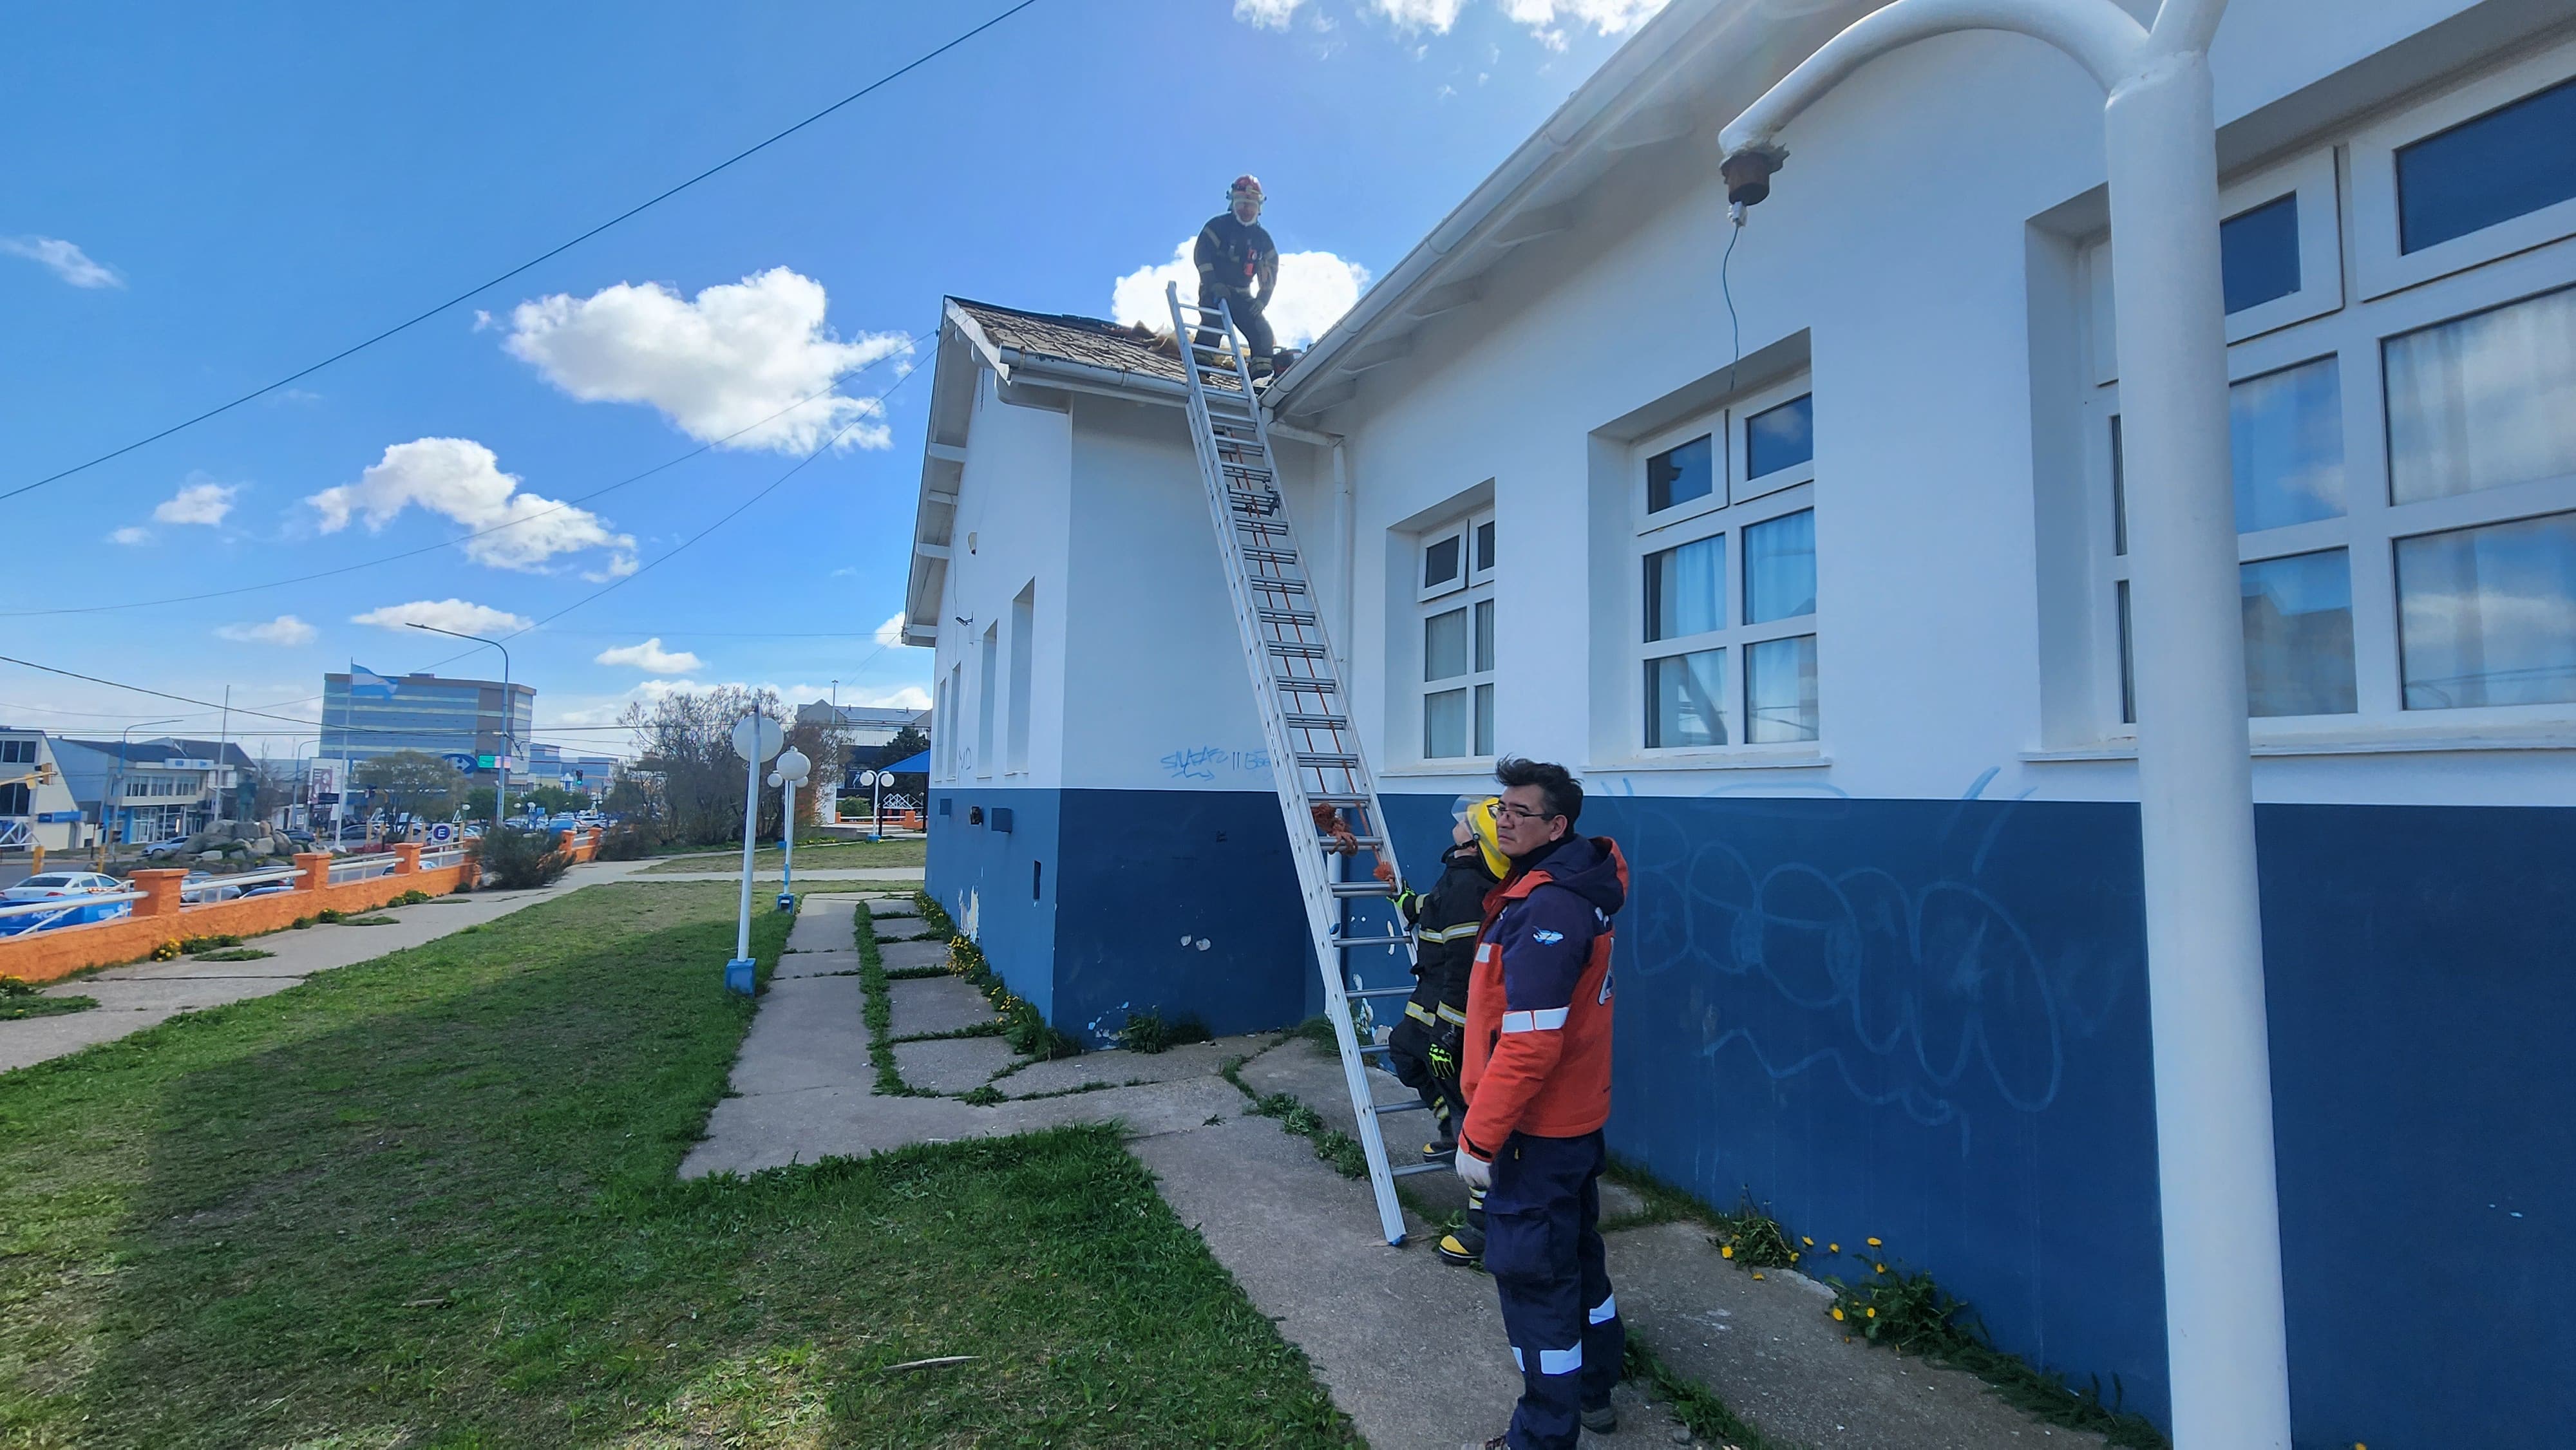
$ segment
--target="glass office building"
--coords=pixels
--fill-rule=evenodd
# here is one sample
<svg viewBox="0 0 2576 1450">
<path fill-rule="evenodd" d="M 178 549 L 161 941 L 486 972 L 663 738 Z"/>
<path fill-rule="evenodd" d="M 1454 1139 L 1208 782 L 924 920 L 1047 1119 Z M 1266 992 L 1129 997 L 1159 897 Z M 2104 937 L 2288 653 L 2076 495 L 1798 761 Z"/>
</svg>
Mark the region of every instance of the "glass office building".
<svg viewBox="0 0 2576 1450">
<path fill-rule="evenodd" d="M 439 756 L 472 756 L 478 761 L 500 755 L 505 734 L 517 744 L 513 772 L 523 771 L 533 729 L 535 689 L 515 682 L 507 687 L 509 706 L 505 732 L 504 686 L 496 681 L 442 678 L 423 673 L 389 678 L 390 694 L 379 688 L 362 689 L 353 696 L 348 673 L 326 673 L 319 759 L 333 763 L 345 757 L 354 765 L 394 751 L 411 750 Z"/>
</svg>

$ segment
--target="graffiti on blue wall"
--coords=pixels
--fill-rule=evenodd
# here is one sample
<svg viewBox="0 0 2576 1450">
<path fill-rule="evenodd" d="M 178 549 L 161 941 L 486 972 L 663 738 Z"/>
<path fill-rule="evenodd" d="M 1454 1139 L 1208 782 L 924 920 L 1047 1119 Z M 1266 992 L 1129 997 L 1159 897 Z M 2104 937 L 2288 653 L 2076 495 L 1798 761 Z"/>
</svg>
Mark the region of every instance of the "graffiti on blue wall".
<svg viewBox="0 0 2576 1450">
<path fill-rule="evenodd" d="M 1232 750 L 1219 746 L 1191 746 L 1174 749 L 1158 759 L 1168 779 L 1213 781 L 1222 776 L 1258 775 L 1266 781 L 1270 774 L 1269 758 L 1266 749 Z"/>
</svg>

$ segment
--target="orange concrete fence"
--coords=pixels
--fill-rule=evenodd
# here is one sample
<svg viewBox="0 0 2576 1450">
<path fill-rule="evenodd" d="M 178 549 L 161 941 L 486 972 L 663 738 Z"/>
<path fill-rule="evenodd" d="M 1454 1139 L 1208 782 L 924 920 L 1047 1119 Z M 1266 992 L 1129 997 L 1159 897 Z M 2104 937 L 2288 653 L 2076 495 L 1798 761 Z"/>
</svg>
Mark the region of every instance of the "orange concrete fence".
<svg viewBox="0 0 2576 1450">
<path fill-rule="evenodd" d="M 182 902 L 183 869 L 145 869 L 132 872 L 131 889 L 142 893 L 128 918 L 28 932 L 0 939 L 0 975 L 35 983 L 51 981 L 87 968 L 120 964 L 146 958 L 157 947 L 191 937 L 229 935 L 246 937 L 278 930 L 327 910 L 354 913 L 376 909 L 413 890 L 441 896 L 477 880 L 477 865 L 469 854 L 445 865 L 423 868 L 421 844 L 405 842 L 391 846 L 392 870 L 334 884 L 329 878 L 334 857 L 327 853 L 300 853 L 293 858 L 299 875 L 292 890 L 196 905 Z M 560 832 L 557 845 L 576 862 L 593 860 L 601 832 Z M 338 858 L 345 866 L 370 860 L 362 856 Z"/>
</svg>

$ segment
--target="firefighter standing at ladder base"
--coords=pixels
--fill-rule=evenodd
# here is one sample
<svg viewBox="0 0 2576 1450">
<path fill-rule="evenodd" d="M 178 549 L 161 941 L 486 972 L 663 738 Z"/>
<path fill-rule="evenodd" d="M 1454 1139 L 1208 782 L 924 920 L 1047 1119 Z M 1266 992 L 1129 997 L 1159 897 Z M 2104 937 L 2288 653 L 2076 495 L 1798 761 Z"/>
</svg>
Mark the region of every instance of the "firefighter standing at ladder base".
<svg viewBox="0 0 2576 1450">
<path fill-rule="evenodd" d="M 1573 1450 L 1584 1427 L 1607 1433 L 1618 1423 L 1609 1395 L 1620 1376 L 1624 1342 L 1598 1228 L 1598 1180 L 1606 1161 L 1602 1129 L 1609 1114 L 1612 1031 L 1612 917 L 1624 903 L 1628 872 L 1615 841 L 1574 834 L 1584 792 L 1563 766 L 1506 757 L 1495 771 L 1505 790 L 1495 809 L 1498 837 L 1512 872 L 1487 898 L 1470 989 L 1462 1085 L 1469 1104 L 1454 1160 L 1460 1179 L 1486 1193 L 1485 1267 L 1497 1282 L 1505 1328 L 1525 1385 L 1507 1433 L 1481 1443 L 1486 1450 Z"/>
<path fill-rule="evenodd" d="M 1194 257 L 1198 278 L 1197 306 L 1213 310 L 1223 303 L 1249 346 L 1248 362 L 1256 373 L 1269 371 L 1276 341 L 1263 313 L 1276 288 L 1278 252 L 1268 232 L 1257 222 L 1265 200 L 1258 178 L 1247 174 L 1235 178 L 1229 190 L 1228 209 L 1207 221 L 1195 242 Z M 1194 335 L 1193 344 L 1204 349 L 1218 346 L 1213 329 L 1202 329 Z"/>
<path fill-rule="evenodd" d="M 1399 1080 L 1417 1091 L 1438 1123 L 1438 1140 L 1423 1148 L 1426 1161 L 1444 1161 L 1455 1150 L 1457 1129 L 1467 1110 L 1458 1082 L 1462 1061 L 1468 991 L 1476 939 L 1481 929 L 1484 898 L 1509 868 L 1496 834 L 1493 797 L 1461 796 L 1453 805 L 1453 849 L 1443 858 L 1445 869 L 1428 894 L 1400 894 L 1396 903 L 1415 929 L 1417 986 L 1390 1038 L 1389 1062 Z M 1441 1239 L 1436 1252 L 1449 1263 L 1472 1266 L 1482 1257 L 1484 1238 L 1483 1194 L 1471 1189 L 1465 1221 Z"/>
</svg>

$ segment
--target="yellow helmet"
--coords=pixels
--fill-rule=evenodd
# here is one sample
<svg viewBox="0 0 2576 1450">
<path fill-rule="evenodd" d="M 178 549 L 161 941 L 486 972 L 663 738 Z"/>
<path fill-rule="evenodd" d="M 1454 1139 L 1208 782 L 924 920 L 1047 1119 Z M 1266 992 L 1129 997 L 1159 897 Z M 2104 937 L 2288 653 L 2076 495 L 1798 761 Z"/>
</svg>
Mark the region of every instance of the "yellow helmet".
<svg viewBox="0 0 2576 1450">
<path fill-rule="evenodd" d="M 1466 824 L 1489 872 L 1499 880 L 1509 874 L 1510 861 L 1499 845 L 1494 809 L 1500 798 L 1493 796 L 1462 796 L 1453 801 L 1453 818 Z"/>
</svg>

